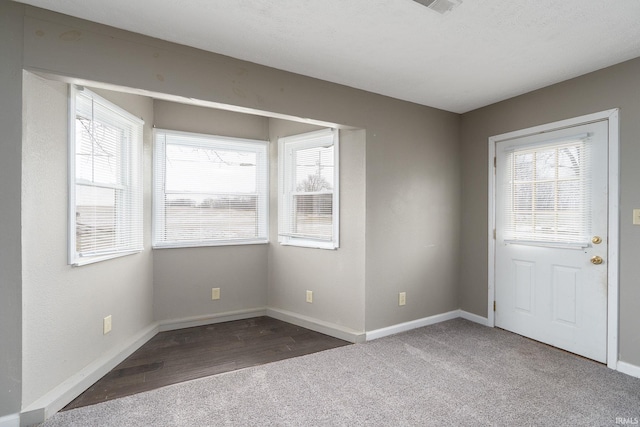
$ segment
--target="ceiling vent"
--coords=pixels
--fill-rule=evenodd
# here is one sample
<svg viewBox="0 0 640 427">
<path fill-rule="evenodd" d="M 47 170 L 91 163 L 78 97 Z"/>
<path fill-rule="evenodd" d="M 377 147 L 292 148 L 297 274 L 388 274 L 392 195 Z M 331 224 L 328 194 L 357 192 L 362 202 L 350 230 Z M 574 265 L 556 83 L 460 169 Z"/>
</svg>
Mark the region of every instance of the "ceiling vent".
<svg viewBox="0 0 640 427">
<path fill-rule="evenodd" d="M 444 14 L 450 11 L 455 7 L 461 4 L 462 0 L 413 0 L 416 2 L 423 5 L 432 10 L 441 14 Z"/>
</svg>

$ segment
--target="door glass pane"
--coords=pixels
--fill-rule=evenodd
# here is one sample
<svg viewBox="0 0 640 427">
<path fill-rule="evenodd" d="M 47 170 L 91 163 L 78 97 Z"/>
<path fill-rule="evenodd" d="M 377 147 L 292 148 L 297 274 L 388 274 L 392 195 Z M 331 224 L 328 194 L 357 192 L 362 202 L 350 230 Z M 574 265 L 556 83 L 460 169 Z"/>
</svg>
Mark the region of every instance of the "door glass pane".
<svg viewBox="0 0 640 427">
<path fill-rule="evenodd" d="M 581 193 L 580 182 L 576 180 L 570 181 L 562 181 L 558 182 L 558 210 L 563 211 L 569 211 L 569 210 L 577 212 L 581 209 Z"/>
<path fill-rule="evenodd" d="M 514 183 L 513 187 L 514 191 L 513 197 L 514 205 L 514 210 L 520 212 L 524 211 L 531 212 L 533 205 L 532 206 L 533 199 L 533 183 Z"/>
<path fill-rule="evenodd" d="M 581 153 L 578 146 L 571 146 L 567 147 L 563 147 L 558 150 L 558 179 L 567 178 L 579 178 L 580 174 L 580 169 L 582 162 Z"/>
<path fill-rule="evenodd" d="M 555 182 L 538 182 L 535 186 L 535 211 L 553 211 L 556 205 L 556 201 Z"/>
<path fill-rule="evenodd" d="M 516 181 L 533 181 L 533 165 L 534 153 L 514 153 L 514 177 Z"/>
<path fill-rule="evenodd" d="M 548 149 L 543 151 L 537 152 L 535 154 L 535 160 L 536 180 L 555 179 L 556 173 L 555 150 L 551 149 Z"/>
</svg>

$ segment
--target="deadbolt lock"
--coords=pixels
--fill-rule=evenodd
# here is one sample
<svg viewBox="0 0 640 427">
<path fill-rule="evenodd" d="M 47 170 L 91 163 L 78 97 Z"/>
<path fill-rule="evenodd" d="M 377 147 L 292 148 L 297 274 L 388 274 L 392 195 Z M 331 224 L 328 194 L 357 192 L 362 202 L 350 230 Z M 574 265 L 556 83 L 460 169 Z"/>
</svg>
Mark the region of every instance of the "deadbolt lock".
<svg viewBox="0 0 640 427">
<path fill-rule="evenodd" d="M 597 265 L 599 265 L 603 263 L 603 261 L 602 257 L 598 256 L 593 256 L 590 260 L 592 264 Z"/>
<path fill-rule="evenodd" d="M 602 238 L 599 236 L 593 236 L 591 240 L 593 244 L 600 244 L 602 242 Z"/>
</svg>

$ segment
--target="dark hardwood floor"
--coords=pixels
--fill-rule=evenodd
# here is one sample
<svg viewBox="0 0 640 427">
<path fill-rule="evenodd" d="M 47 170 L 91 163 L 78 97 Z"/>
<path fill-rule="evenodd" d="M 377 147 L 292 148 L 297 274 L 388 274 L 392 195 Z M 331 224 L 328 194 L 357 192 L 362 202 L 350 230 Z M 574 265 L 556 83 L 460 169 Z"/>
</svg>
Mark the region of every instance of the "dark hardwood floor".
<svg viewBox="0 0 640 427">
<path fill-rule="evenodd" d="M 350 344 L 351 343 L 319 333 L 268 317 L 258 317 L 249 319 L 214 324 L 159 333 L 68 405 L 62 410 L 67 410 L 97 403 L 193 379 L 299 356 Z"/>
</svg>

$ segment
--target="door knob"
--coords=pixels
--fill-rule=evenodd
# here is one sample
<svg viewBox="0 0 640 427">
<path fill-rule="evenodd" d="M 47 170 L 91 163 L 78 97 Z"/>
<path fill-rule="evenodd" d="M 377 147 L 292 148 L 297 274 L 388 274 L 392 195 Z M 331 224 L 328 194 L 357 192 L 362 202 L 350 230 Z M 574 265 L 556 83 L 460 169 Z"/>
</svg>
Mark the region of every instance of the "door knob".
<svg viewBox="0 0 640 427">
<path fill-rule="evenodd" d="M 592 264 L 597 265 L 604 263 L 602 257 L 598 256 L 593 256 L 590 260 Z"/>
<path fill-rule="evenodd" d="M 602 242 L 602 238 L 599 236 L 593 236 L 591 240 L 593 244 L 600 244 Z"/>
</svg>

